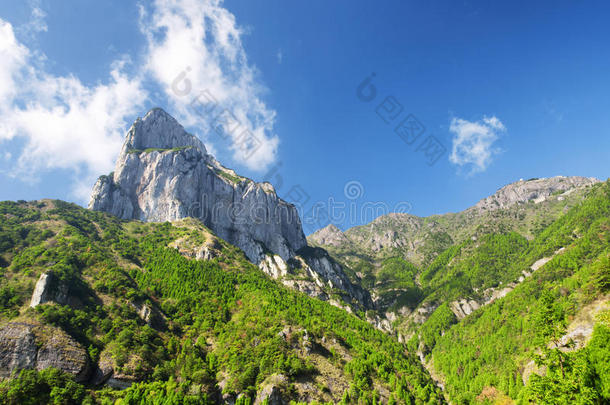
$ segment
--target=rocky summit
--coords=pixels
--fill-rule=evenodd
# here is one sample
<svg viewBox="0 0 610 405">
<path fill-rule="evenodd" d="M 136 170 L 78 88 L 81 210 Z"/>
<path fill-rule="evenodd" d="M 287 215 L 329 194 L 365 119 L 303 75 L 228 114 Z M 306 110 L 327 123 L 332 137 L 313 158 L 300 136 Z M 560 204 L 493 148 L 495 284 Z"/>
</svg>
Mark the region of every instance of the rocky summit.
<svg viewBox="0 0 610 405">
<path fill-rule="evenodd" d="M 307 244 L 296 208 L 278 197 L 272 185 L 268 183 L 258 183 L 238 175 L 233 171 L 222 166 L 212 155 L 208 154 L 204 145 L 198 138 L 186 132 L 176 120 L 160 108 L 156 108 L 136 120 L 128 132 L 113 173 L 99 178 L 94 187 L 89 205 L 90 209 L 107 212 L 123 219 L 132 219 L 157 222 L 171 221 L 187 217 L 198 218 L 219 236 L 242 249 L 250 261 L 257 264 L 264 258 L 264 251 L 271 251 L 286 260 L 294 256 L 295 252 Z"/>
<path fill-rule="evenodd" d="M 552 196 L 564 194 L 570 194 L 574 190 L 585 186 L 589 186 L 601 182 L 598 179 L 578 176 L 557 176 L 549 178 L 535 178 L 527 180 L 520 180 L 503 187 L 492 195 L 480 201 L 475 205 L 475 209 L 491 210 L 505 208 L 509 207 L 516 204 L 529 202 L 540 203 Z"/>
<path fill-rule="evenodd" d="M 278 197 L 271 183 L 257 183 L 221 165 L 207 150 L 198 138 L 186 132 L 178 122 L 162 109 L 156 108 L 136 120 L 128 132 L 113 173 L 100 177 L 94 186 L 89 206 L 93 210 L 106 212 L 123 219 L 150 222 L 174 221 L 188 217 L 197 218 L 218 236 L 243 250 L 248 259 L 273 278 L 281 278 L 284 284 L 312 296 L 329 300 L 333 289 L 340 291 L 344 301 L 362 307 L 370 307 L 372 303 L 367 292 L 351 282 L 341 267 L 323 252 L 314 254 L 315 250 L 306 249 L 307 244 L 296 207 Z"/>
</svg>

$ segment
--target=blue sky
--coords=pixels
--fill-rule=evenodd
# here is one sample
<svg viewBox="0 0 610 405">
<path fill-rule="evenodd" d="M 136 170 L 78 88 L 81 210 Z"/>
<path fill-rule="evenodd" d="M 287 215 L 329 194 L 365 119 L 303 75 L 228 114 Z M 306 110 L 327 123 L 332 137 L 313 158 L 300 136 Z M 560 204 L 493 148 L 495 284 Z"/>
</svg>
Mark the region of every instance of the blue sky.
<svg viewBox="0 0 610 405">
<path fill-rule="evenodd" d="M 111 170 L 124 133 L 133 120 L 155 106 L 161 106 L 181 121 L 189 131 L 199 136 L 222 163 L 249 177 L 274 183 L 280 196 L 304 205 L 304 215 L 318 201 L 361 205 L 367 202 L 384 202 L 388 210 L 399 207 L 419 216 L 462 210 L 506 184 L 522 178 L 574 175 L 608 178 L 610 62 L 608 8 L 604 3 L 544 2 L 415 2 L 315 1 L 301 2 L 228 0 L 224 2 L 187 0 L 146 2 L 73 0 L 52 1 L 0 2 L 0 79 L 0 200 L 59 198 L 84 204 L 95 177 Z M 201 90 L 209 90 L 221 107 L 229 109 L 256 141 L 252 150 L 243 149 L 237 136 L 226 141 L 205 127 L 205 119 L 188 107 Z M 410 145 L 393 131 L 411 113 L 426 130 Z M 376 97 L 368 102 L 357 96 L 358 85 L 372 74 Z M 432 166 L 422 149 L 431 139 L 447 149 Z M 343 228 L 372 220 L 362 214 L 334 220 Z M 184 95 L 171 86 L 182 71 L 192 89 Z M 310 223 L 305 232 L 311 232 L 318 225 Z"/>
</svg>

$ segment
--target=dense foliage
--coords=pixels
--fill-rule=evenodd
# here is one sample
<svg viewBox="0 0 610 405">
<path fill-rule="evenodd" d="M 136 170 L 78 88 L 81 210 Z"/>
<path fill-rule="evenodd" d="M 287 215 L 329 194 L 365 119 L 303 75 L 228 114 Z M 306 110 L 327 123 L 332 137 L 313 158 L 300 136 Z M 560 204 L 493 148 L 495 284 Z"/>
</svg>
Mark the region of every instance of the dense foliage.
<svg viewBox="0 0 610 405">
<path fill-rule="evenodd" d="M 443 336 L 438 336 L 432 353 L 436 370 L 442 374 L 446 383 L 446 391 L 455 402 L 466 403 L 474 401 L 486 387 L 494 387 L 516 399 L 522 393 L 523 400 L 531 399 L 537 403 L 577 403 L 568 398 L 586 398 L 584 391 L 591 388 L 596 401 L 607 401 L 607 381 L 610 377 L 606 366 L 600 366 L 595 362 L 587 363 L 590 355 L 582 353 L 565 355 L 559 350 L 543 351 L 543 359 L 536 357 L 541 348 L 545 348 L 565 332 L 566 322 L 578 315 L 580 310 L 610 289 L 610 185 L 606 183 L 595 189 L 583 203 L 549 226 L 506 266 L 513 269 L 526 269 L 540 257 L 551 256 L 563 248 L 553 259 L 518 286 L 510 294 L 468 317 L 444 331 Z M 531 368 L 536 358 L 549 372 L 546 377 L 533 377 L 523 394 L 523 368 Z M 607 342 L 593 341 L 592 357 L 607 358 Z M 553 392 L 563 392 L 560 400 L 550 401 Z M 603 329 L 597 329 L 595 334 L 603 336 Z M 565 365 L 564 376 L 561 372 L 562 361 Z"/>
<path fill-rule="evenodd" d="M 296 381 L 310 381 L 313 386 L 328 372 L 338 376 L 345 389 L 333 394 L 336 401 L 374 403 L 384 398 L 389 402 L 423 403 L 443 402 L 439 392 L 413 354 L 409 354 L 404 346 L 357 317 L 328 304 L 280 286 L 247 261 L 239 250 L 219 240 L 221 254 L 210 262 L 189 259 L 168 245 L 178 239 L 199 244 L 214 236 L 202 226 L 187 221 L 180 225 L 127 222 L 58 201 L 37 203 L 0 203 L 0 240 L 4 241 L 0 285 L 0 306 L 3 321 L 35 321 L 61 328 L 86 348 L 92 362 L 111 363 L 115 372 L 140 382 L 123 391 L 85 389 L 57 371 L 23 371 L 18 377 L 0 386 L 0 393 L 7 402 L 18 403 L 24 396 L 32 395 L 32 403 L 118 402 L 125 404 L 149 403 L 206 403 L 217 399 L 220 384 L 223 394 L 241 394 L 239 402 L 250 401 L 269 377 L 280 374 L 287 377 L 286 393 L 294 397 L 301 388 Z M 41 272 L 51 272 L 56 282 L 69 286 L 70 304 L 46 303 L 29 310 L 26 303 Z M 384 281 L 392 285 L 409 286 L 416 292 L 411 266 L 403 262 L 389 262 Z M 329 387 L 319 386 L 320 398 L 332 398 Z M 140 316 L 143 307 L 151 308 L 149 320 Z M 393 268 L 409 275 L 392 277 Z"/>
<path fill-rule="evenodd" d="M 403 314 L 393 324 L 409 343 L 403 344 L 391 334 L 384 334 L 364 321 L 365 313 L 354 314 L 285 288 L 250 264 L 239 250 L 218 239 L 197 221 L 157 224 L 124 221 L 59 201 L 0 203 L 0 326 L 12 322 L 34 322 L 62 329 L 84 347 L 93 364 L 108 365 L 133 384 L 125 390 L 80 385 L 59 370 L 25 370 L 0 384 L 0 403 L 170 403 L 203 404 L 216 402 L 222 394 L 241 404 L 249 404 L 269 381 L 285 381 L 278 387 L 290 398 L 349 403 L 441 403 L 445 395 L 452 403 L 599 404 L 610 402 L 610 311 L 602 311 L 610 291 L 610 182 L 593 187 L 582 201 L 570 196 L 570 207 L 557 201 L 539 208 L 530 204 L 486 214 L 472 223 L 460 214 L 422 220 L 423 227 L 413 226 L 413 219 L 404 220 L 405 233 L 433 229 L 422 237 L 418 256 L 403 256 L 400 246 L 380 252 L 378 257 L 349 245 L 338 248 L 338 258 L 349 265 L 348 275 L 373 292 L 380 310 Z M 52 274 L 55 286 L 69 285 L 69 302 L 50 302 L 28 309 L 34 284 L 42 272 Z M 565 337 L 571 325 L 595 325 L 590 340 L 571 341 Z M 454 311 L 457 299 L 483 302 L 481 308 L 460 320 Z M 191 248 L 210 244 L 217 247 L 215 259 L 193 261 Z M 421 365 L 418 356 L 444 386 L 443 394 Z M 485 305 L 490 292 L 508 288 L 506 295 Z M 543 258 L 549 259 L 537 271 L 530 267 Z M 548 210 L 535 217 L 536 210 Z"/>
</svg>

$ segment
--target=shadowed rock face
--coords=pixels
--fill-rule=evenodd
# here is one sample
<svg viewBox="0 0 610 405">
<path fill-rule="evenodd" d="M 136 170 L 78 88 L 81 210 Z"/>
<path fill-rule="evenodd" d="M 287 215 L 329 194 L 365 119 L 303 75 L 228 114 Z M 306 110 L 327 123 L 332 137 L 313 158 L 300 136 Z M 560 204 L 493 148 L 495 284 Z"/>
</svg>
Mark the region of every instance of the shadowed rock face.
<svg viewBox="0 0 610 405">
<path fill-rule="evenodd" d="M 53 301 L 63 305 L 68 304 L 68 294 L 69 290 L 68 286 L 60 282 L 52 272 L 46 272 L 41 275 L 35 287 L 30 303 L 30 307 L 35 307 L 38 305 Z"/>
<path fill-rule="evenodd" d="M 34 369 L 41 370 L 51 367 L 56 368 L 73 375 L 78 382 L 87 381 L 90 371 L 90 362 L 86 350 L 64 332 L 56 328 L 41 326 L 18 322 L 11 322 L 0 328 L 0 377 L 9 377 L 14 372 L 24 369 Z"/>
<path fill-rule="evenodd" d="M 266 249 L 287 260 L 299 249 L 307 244 L 296 208 L 278 197 L 273 187 L 268 183 L 256 183 L 240 176 L 219 164 L 206 150 L 202 142 L 197 138 L 187 133 L 177 121 L 161 109 L 152 109 L 144 118 L 136 120 L 128 132 L 113 174 L 100 177 L 94 187 L 89 205 L 90 209 L 107 212 L 121 218 L 156 222 L 171 221 L 187 217 L 198 218 L 219 236 L 242 249 L 250 260 L 257 264 L 262 260 Z"/>
</svg>

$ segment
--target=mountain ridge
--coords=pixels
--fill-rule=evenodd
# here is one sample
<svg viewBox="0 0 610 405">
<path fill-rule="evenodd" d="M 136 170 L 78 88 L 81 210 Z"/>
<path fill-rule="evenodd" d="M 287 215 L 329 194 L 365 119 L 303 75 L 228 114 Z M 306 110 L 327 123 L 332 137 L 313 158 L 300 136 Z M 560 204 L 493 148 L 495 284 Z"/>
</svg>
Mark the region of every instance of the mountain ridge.
<svg viewBox="0 0 610 405">
<path fill-rule="evenodd" d="M 257 183 L 226 168 L 210 155 L 201 141 L 189 133 L 170 115 L 160 108 L 155 108 L 136 120 L 127 133 L 113 173 L 100 177 L 93 188 L 88 209 L 106 212 L 123 219 L 134 219 L 149 222 L 173 221 L 188 217 L 197 218 L 221 238 L 243 250 L 249 260 L 274 278 L 281 278 L 285 284 L 313 296 L 329 300 L 335 304 L 371 308 L 371 301 L 367 292 L 345 275 L 343 269 L 324 252 L 308 249 L 307 243 L 296 207 L 280 198 L 269 182 Z M 338 292 L 342 296 L 340 300 L 330 298 Z"/>
<path fill-rule="evenodd" d="M 527 180 L 521 179 L 501 187 L 497 191 L 490 195 L 481 199 L 473 205 L 461 211 L 438 214 L 432 214 L 425 216 L 421 216 L 405 213 L 391 213 L 380 216 L 372 220 L 369 225 L 383 220 L 384 217 L 390 217 L 419 218 L 423 219 L 461 213 L 467 211 L 477 209 L 488 209 L 507 208 L 512 205 L 527 202 L 531 200 L 536 203 L 540 203 L 557 191 L 568 192 L 572 189 L 593 185 L 602 181 L 594 177 L 572 176 L 565 176 L 559 175 L 547 178 L 534 178 Z M 340 229 L 334 224 L 331 223 L 326 226 L 315 231 L 306 237 L 319 244 L 325 244 L 319 237 L 327 237 L 334 234 L 336 237 L 341 238 L 351 229 L 359 227 L 357 226 L 349 228 L 344 231 Z M 519 187 L 525 185 L 530 185 L 536 182 L 540 187 L 529 188 Z M 512 199 L 507 196 L 512 196 L 517 197 Z M 323 236 L 319 236 L 321 231 Z"/>
<path fill-rule="evenodd" d="M 287 260 L 306 244 L 296 208 L 278 197 L 270 184 L 259 184 L 238 176 L 232 171 L 223 167 L 209 154 L 201 141 L 187 132 L 176 120 L 160 108 L 155 108 L 136 120 L 128 132 L 112 176 L 102 176 L 93 187 L 89 209 L 108 212 L 120 218 L 162 222 L 191 216 L 199 218 L 223 238 L 240 247 L 253 262 L 257 263 L 262 260 L 266 248 Z M 256 209 L 266 209 L 262 216 L 258 215 Z"/>
<path fill-rule="evenodd" d="M 337 249 L 352 244 L 362 244 L 374 255 L 386 250 L 405 249 L 412 251 L 418 250 L 425 241 L 421 240 L 421 232 L 429 234 L 437 233 L 440 238 L 459 240 L 464 239 L 450 222 L 472 223 L 478 219 L 483 224 L 482 218 L 493 217 L 498 209 L 516 211 L 530 203 L 535 204 L 560 202 L 571 199 L 570 195 L 575 192 L 581 192 L 592 185 L 600 183 L 599 179 L 577 176 L 555 176 L 555 177 L 540 179 L 520 180 L 501 187 L 493 194 L 480 200 L 470 207 L 456 213 L 435 214 L 423 217 L 401 213 L 392 213 L 381 216 L 366 224 L 357 226 L 341 231 L 333 225 L 334 229 L 327 227 L 318 230 L 307 237 L 308 242 L 313 245 Z M 325 238 L 332 234 L 334 238 L 332 243 L 326 244 Z M 465 237 L 476 236 L 474 230 Z M 419 263 L 423 258 L 414 258 Z"/>
</svg>

